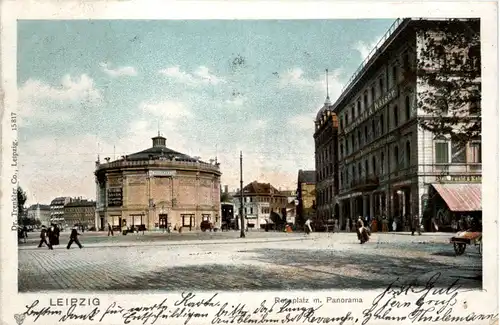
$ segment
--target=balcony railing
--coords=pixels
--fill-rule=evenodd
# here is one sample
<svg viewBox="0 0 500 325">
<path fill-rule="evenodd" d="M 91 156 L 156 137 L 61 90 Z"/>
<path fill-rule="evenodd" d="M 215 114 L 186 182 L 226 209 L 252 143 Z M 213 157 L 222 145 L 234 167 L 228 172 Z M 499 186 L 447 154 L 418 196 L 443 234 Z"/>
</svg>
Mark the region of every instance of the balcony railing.
<svg viewBox="0 0 500 325">
<path fill-rule="evenodd" d="M 353 180 L 350 185 L 352 190 L 368 190 L 376 188 L 379 186 L 379 177 L 375 175 L 368 175 L 370 176 L 363 177 L 359 179 Z"/>
<path fill-rule="evenodd" d="M 201 162 L 178 161 L 174 160 L 147 160 L 143 161 L 125 160 L 121 160 L 108 163 L 104 163 L 97 165 L 96 170 L 112 168 L 137 167 L 156 167 L 179 168 L 192 168 L 196 169 L 199 168 L 208 169 L 212 170 L 219 171 L 219 164 L 212 164 Z"/>
</svg>

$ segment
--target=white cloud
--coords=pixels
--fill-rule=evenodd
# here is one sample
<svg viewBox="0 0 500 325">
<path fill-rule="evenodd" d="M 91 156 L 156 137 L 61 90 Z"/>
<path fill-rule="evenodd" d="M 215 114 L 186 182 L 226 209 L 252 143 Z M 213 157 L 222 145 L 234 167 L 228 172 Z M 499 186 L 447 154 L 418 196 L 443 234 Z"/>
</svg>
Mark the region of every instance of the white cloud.
<svg viewBox="0 0 500 325">
<path fill-rule="evenodd" d="M 224 102 L 227 104 L 231 107 L 242 107 L 247 101 L 247 97 L 239 96 L 237 96 L 232 99 L 229 99 Z"/>
<path fill-rule="evenodd" d="M 192 74 L 181 70 L 179 66 L 174 66 L 163 69 L 158 72 L 165 76 L 169 77 L 177 82 L 191 85 L 208 84 L 216 85 L 220 83 L 225 83 L 225 80 L 211 73 L 207 67 L 203 66 L 198 67 Z"/>
<path fill-rule="evenodd" d="M 370 53 L 375 47 L 379 41 L 381 37 L 380 36 L 369 42 L 361 42 L 363 41 L 358 42 L 354 45 L 354 49 L 359 52 L 360 56 L 362 60 L 366 59 Z"/>
<path fill-rule="evenodd" d="M 253 130 L 259 130 L 267 128 L 268 124 L 269 126 L 269 122 L 268 120 L 259 119 L 249 122 L 248 129 Z"/>
<path fill-rule="evenodd" d="M 183 103 L 174 101 L 167 100 L 155 103 L 151 102 L 144 102 L 139 105 L 140 110 L 144 113 L 153 115 L 157 117 L 161 117 L 167 120 L 176 121 L 182 118 L 188 118 L 193 116 L 191 110 Z"/>
<path fill-rule="evenodd" d="M 125 128 L 121 137 L 114 142 L 106 141 L 93 135 L 81 134 L 68 137 L 56 138 L 50 135 L 25 142 L 19 155 L 19 160 L 21 164 L 20 173 L 20 185 L 27 191 L 28 197 L 27 206 L 37 202 L 49 204 L 52 199 L 58 196 L 81 196 L 95 200 L 95 183 L 94 178 L 95 162 L 99 153 L 102 163 L 107 156 L 112 160 L 118 159 L 122 156 L 143 150 L 152 146 L 151 138 L 157 134 L 157 121 L 153 119 L 140 119 L 130 122 Z M 167 138 L 167 147 L 190 154 L 187 150 L 187 142 L 175 125 L 169 125 L 166 134 L 162 134 Z"/>
<path fill-rule="evenodd" d="M 83 74 L 78 77 L 74 78 L 69 75 L 63 76 L 58 86 L 51 85 L 39 80 L 33 79 L 29 79 L 18 89 L 18 113 L 22 119 L 28 117 L 43 119 L 54 119 L 53 114 L 57 114 L 59 120 L 69 117 L 74 116 L 74 112 L 63 111 L 65 105 L 72 105 L 76 104 L 86 106 L 90 106 L 98 104 L 102 98 L 101 90 L 95 88 L 94 80 L 85 74 Z"/>
<path fill-rule="evenodd" d="M 309 130 L 313 132 L 314 132 L 314 121 L 315 117 L 314 113 L 303 113 L 305 114 L 301 114 L 289 117 L 287 121 L 290 127 L 301 130 Z"/>
<path fill-rule="evenodd" d="M 100 63 L 101 70 L 109 76 L 113 78 L 119 77 L 122 76 L 136 76 L 137 72 L 135 68 L 131 66 L 126 66 L 114 68 L 115 69 L 111 68 L 111 64 L 107 63 Z"/>
</svg>

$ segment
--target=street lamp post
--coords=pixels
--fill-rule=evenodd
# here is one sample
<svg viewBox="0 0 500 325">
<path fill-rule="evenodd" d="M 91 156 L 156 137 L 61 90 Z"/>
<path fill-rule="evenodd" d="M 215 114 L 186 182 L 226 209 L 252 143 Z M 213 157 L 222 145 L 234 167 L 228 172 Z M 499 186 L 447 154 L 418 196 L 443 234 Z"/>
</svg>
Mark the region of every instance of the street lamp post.
<svg viewBox="0 0 500 325">
<path fill-rule="evenodd" d="M 240 150 L 240 238 L 244 238 L 245 237 L 244 226 L 243 205 L 243 187 L 242 168 L 242 153 Z"/>
</svg>

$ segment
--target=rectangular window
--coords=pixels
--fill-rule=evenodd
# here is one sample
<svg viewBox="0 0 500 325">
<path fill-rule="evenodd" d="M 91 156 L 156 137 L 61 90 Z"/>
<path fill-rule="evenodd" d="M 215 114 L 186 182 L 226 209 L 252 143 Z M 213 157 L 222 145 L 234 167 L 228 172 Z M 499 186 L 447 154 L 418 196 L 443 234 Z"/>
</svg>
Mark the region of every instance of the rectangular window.
<svg viewBox="0 0 500 325">
<path fill-rule="evenodd" d="M 456 143 L 452 143 L 452 163 L 465 163 L 466 161 L 466 146 L 462 144 L 463 145 Z"/>
<path fill-rule="evenodd" d="M 194 226 L 194 215 L 192 214 L 182 214 L 181 216 L 182 222 L 182 226 L 185 227 L 190 227 Z"/>
<path fill-rule="evenodd" d="M 449 143 L 444 141 L 439 141 L 441 142 L 435 142 L 435 163 L 438 164 L 445 164 L 449 163 Z"/>
<path fill-rule="evenodd" d="M 253 207 L 251 207 L 250 210 L 250 214 L 253 215 Z"/>
<path fill-rule="evenodd" d="M 481 142 L 479 141 L 474 141 L 469 144 L 469 153 L 468 162 L 471 163 L 482 163 L 481 154 Z"/>
</svg>

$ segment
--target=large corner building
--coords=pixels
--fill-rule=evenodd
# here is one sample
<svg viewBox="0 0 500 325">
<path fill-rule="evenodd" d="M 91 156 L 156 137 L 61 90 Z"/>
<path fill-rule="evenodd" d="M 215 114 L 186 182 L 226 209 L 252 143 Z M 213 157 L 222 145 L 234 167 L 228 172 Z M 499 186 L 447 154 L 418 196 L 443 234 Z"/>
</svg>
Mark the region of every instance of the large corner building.
<svg viewBox="0 0 500 325">
<path fill-rule="evenodd" d="M 398 222 L 398 230 L 409 230 L 410 215 L 424 216 L 427 209 L 441 229 L 449 228 L 455 213 L 475 213 L 481 209 L 481 139 L 471 139 L 464 151 L 446 138 L 438 139 L 431 133 L 422 129 L 416 120 L 420 118 L 429 118 L 418 105 L 422 84 L 416 72 L 417 63 L 422 59 L 419 49 L 423 41 L 420 33 L 431 21 L 413 19 L 398 19 L 353 76 L 335 103 L 330 105 L 329 99 L 318 113 L 314 137 L 316 142 L 317 202 L 319 218 L 327 218 L 331 215 L 339 215 L 341 228 L 345 229 L 347 219 L 354 219 L 360 216 L 379 219 L 383 216 Z M 470 24 L 470 31 L 479 33 L 479 24 L 458 20 L 457 24 Z M 443 204 L 430 207 L 427 203 L 433 201 L 431 197 L 439 197 Z M 468 118 L 480 118 L 480 112 L 470 110 Z M 336 121 L 338 121 L 338 139 L 335 134 Z M 338 180 L 335 174 L 336 163 L 338 167 Z"/>
</svg>

